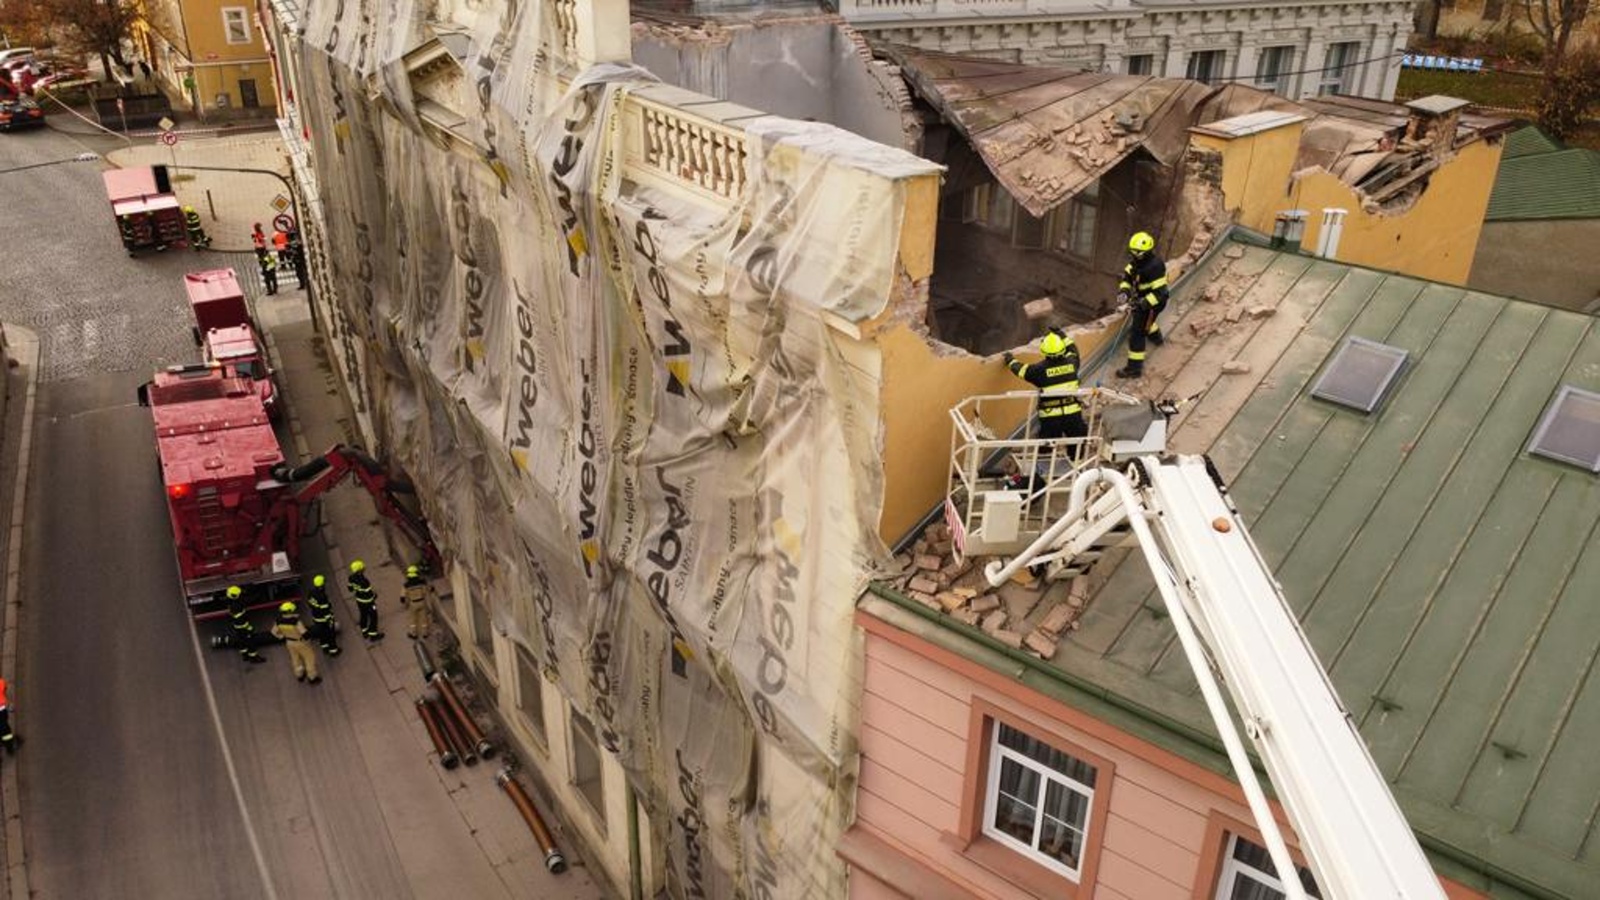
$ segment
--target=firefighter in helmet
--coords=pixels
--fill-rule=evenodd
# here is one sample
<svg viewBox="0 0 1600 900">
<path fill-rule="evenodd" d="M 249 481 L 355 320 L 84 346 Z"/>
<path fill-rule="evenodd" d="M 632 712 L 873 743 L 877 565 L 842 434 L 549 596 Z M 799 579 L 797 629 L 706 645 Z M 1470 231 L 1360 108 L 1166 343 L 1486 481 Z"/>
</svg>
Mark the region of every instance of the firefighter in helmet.
<svg viewBox="0 0 1600 900">
<path fill-rule="evenodd" d="M 432 586 L 422 575 L 419 566 L 412 565 L 407 567 L 402 594 L 402 604 L 406 607 L 408 615 L 407 632 L 408 636 L 414 639 L 425 639 L 429 633 L 431 615 L 428 603 L 429 595 L 434 593 Z"/>
<path fill-rule="evenodd" d="M 209 247 L 211 240 L 204 230 L 199 213 L 191 206 L 184 206 L 182 209 L 187 233 L 189 246 L 196 251 Z"/>
<path fill-rule="evenodd" d="M 365 563 L 358 559 L 350 563 L 349 568 L 350 573 L 347 583 L 350 594 L 356 604 L 358 612 L 358 626 L 364 638 L 371 643 L 381 640 L 385 635 L 379 628 L 376 592 L 365 573 Z"/>
<path fill-rule="evenodd" d="M 1147 343 L 1159 346 L 1165 342 L 1156 317 L 1167 307 L 1169 293 L 1165 262 L 1154 253 L 1155 240 L 1149 233 L 1141 231 L 1131 237 L 1129 243 L 1130 260 L 1125 266 L 1119 289 L 1119 302 L 1130 307 L 1127 365 L 1115 373 L 1120 378 L 1136 379 L 1142 376 Z"/>
<path fill-rule="evenodd" d="M 330 657 L 339 655 L 341 651 L 338 645 L 337 625 L 332 606 L 327 594 L 326 579 L 322 574 L 313 576 L 312 585 L 306 596 L 306 602 L 310 612 L 311 622 L 310 636 L 316 639 L 326 655 Z"/>
<path fill-rule="evenodd" d="M 307 638 L 307 628 L 300 620 L 295 602 L 280 603 L 278 618 L 272 629 L 272 634 L 284 642 L 289 655 L 292 670 L 297 680 L 315 684 L 321 681 L 317 668 L 316 656 L 310 647 Z"/>
<path fill-rule="evenodd" d="M 232 642 L 239 650 L 242 660 L 252 663 L 261 663 L 266 661 L 255 649 L 258 637 L 247 615 L 247 606 L 244 600 L 242 590 L 238 585 L 227 587 L 226 594 L 229 606 L 230 623 Z"/>
<path fill-rule="evenodd" d="M 1017 360 L 1009 350 L 1004 355 L 1005 363 L 1011 372 L 1039 389 L 1037 437 L 1041 439 L 1081 438 L 1087 435 L 1087 427 L 1082 414 L 1082 406 L 1076 394 L 1079 388 L 1079 354 L 1073 339 L 1059 328 L 1051 328 L 1040 341 L 1039 346 L 1043 359 L 1028 366 Z"/>
</svg>

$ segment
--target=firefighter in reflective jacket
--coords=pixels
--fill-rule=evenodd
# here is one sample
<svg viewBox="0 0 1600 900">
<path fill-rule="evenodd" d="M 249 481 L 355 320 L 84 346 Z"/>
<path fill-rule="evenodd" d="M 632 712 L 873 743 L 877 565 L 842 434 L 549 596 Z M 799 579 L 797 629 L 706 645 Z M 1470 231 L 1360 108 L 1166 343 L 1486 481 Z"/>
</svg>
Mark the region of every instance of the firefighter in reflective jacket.
<svg viewBox="0 0 1600 900">
<path fill-rule="evenodd" d="M 1024 365 L 1008 351 L 1004 354 L 1004 361 L 1012 373 L 1039 388 L 1038 413 L 1038 439 L 1077 438 L 1087 436 L 1087 427 L 1082 415 L 1082 407 L 1075 392 L 1079 389 L 1079 355 L 1074 341 L 1062 330 L 1053 328 L 1041 339 L 1039 347 L 1045 358 L 1031 365 Z"/>
<path fill-rule="evenodd" d="M 19 739 L 12 728 L 10 720 L 10 710 L 8 698 L 8 682 L 0 677 L 0 745 L 3 745 L 8 754 L 14 754 L 19 744 Z"/>
<path fill-rule="evenodd" d="M 203 228 L 200 216 L 192 206 L 183 206 L 183 212 L 189 244 L 192 250 L 198 250 L 208 247 L 210 243 L 210 239 Z"/>
<path fill-rule="evenodd" d="M 1118 378 L 1138 378 L 1142 376 L 1147 343 L 1159 346 L 1165 342 L 1156 318 L 1167 306 L 1169 294 L 1165 263 L 1154 254 L 1155 239 L 1146 232 L 1138 232 L 1129 241 L 1130 261 L 1126 264 L 1119 288 L 1119 301 L 1130 306 L 1128 357 L 1127 365 L 1115 373 Z"/>
<path fill-rule="evenodd" d="M 242 589 L 237 586 L 230 586 L 226 592 L 229 605 L 232 643 L 238 647 L 242 660 L 253 663 L 262 663 L 266 660 L 255 649 L 257 638 L 254 627 L 247 617 L 247 609 L 242 594 Z"/>
<path fill-rule="evenodd" d="M 347 582 L 351 597 L 356 604 L 358 612 L 358 626 L 364 638 L 370 642 L 376 642 L 385 636 L 378 626 L 377 597 L 375 590 L 365 574 L 365 563 L 359 559 L 349 563 L 350 575 Z"/>
<path fill-rule="evenodd" d="M 321 681 L 317 668 L 316 656 L 310 647 L 307 638 L 307 629 L 300 620 L 296 605 L 292 602 L 285 602 L 279 605 L 279 615 L 271 634 L 283 641 L 288 652 L 291 666 L 297 680 L 304 681 L 314 685 Z"/>
<path fill-rule="evenodd" d="M 428 636 L 431 616 L 427 598 L 434 592 L 432 586 L 421 574 L 418 566 L 412 565 L 407 568 L 402 594 L 402 604 L 406 607 L 408 615 L 407 634 L 414 639 L 423 639 Z"/>
<path fill-rule="evenodd" d="M 341 651 L 338 645 L 337 626 L 331 602 L 327 596 L 326 581 L 324 575 L 319 574 L 313 577 L 312 586 L 306 596 L 306 602 L 309 609 L 312 625 L 308 634 L 317 640 L 324 653 L 331 657 L 339 655 Z"/>
</svg>

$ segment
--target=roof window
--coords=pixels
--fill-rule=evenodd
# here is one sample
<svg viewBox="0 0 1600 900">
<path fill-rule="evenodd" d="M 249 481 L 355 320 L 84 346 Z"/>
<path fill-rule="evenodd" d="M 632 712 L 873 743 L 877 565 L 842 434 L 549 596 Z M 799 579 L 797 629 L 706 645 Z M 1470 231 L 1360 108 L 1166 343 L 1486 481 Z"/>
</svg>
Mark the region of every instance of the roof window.
<svg viewBox="0 0 1600 900">
<path fill-rule="evenodd" d="M 1380 404 L 1408 358 L 1408 351 L 1358 337 L 1350 336 L 1344 341 L 1312 390 L 1313 396 L 1367 413 L 1371 412 Z"/>
<path fill-rule="evenodd" d="M 1591 472 L 1600 472 L 1600 394 L 1563 384 L 1542 417 L 1527 448 L 1530 453 L 1577 466 Z"/>
</svg>

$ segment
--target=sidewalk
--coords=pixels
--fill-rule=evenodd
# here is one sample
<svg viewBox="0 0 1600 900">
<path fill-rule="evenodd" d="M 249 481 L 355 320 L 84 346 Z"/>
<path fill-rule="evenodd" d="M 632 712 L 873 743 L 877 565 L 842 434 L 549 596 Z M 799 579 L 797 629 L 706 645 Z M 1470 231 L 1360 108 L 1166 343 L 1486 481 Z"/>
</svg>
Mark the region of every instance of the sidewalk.
<svg viewBox="0 0 1600 900">
<path fill-rule="evenodd" d="M 0 608 L 0 674 L 9 684 L 15 680 L 17 665 L 18 612 L 21 600 L 19 589 L 25 496 L 32 450 L 32 425 L 39 359 L 39 339 L 31 330 L 12 324 L 2 324 L 6 347 L 0 363 L 0 376 L 6 396 L 0 412 L 0 474 L 7 476 L 0 485 L 0 520 L 6 526 L 0 540 L 4 553 L 4 586 Z M 0 764 L 0 814 L 5 818 L 0 837 L 0 861 L 4 867 L 4 877 L 0 879 L 0 900 L 31 897 L 24 852 L 16 764 Z M 23 727 L 14 717 L 13 727 L 20 735 Z"/>
<path fill-rule="evenodd" d="M 354 610 L 343 596 L 339 617 L 346 627 L 338 678 L 366 698 L 386 693 L 388 702 L 351 711 L 351 720 L 414 896 L 455 900 L 501 896 L 565 900 L 600 900 L 608 894 L 583 866 L 578 848 L 530 779 L 521 779 L 551 826 L 572 868 L 558 876 L 547 872 L 535 841 L 511 802 L 493 780 L 512 750 L 492 726 L 484 728 L 500 752 L 494 759 L 448 771 L 436 764 L 431 743 L 413 705 L 425 685 L 398 604 L 403 568 L 415 556 L 403 542 L 395 544 L 395 557 L 366 492 L 347 485 L 322 498 L 323 537 L 328 546 L 330 582 L 342 586 L 349 561 L 363 559 L 379 598 L 381 622 L 388 639 L 365 646 L 354 629 Z M 294 456 L 302 460 L 338 442 L 358 442 L 343 400 L 343 392 L 311 323 L 303 291 L 286 290 L 273 297 L 257 296 L 254 307 L 278 361 L 281 388 L 288 395 Z M 431 646 L 438 660 L 438 639 L 446 627 L 436 622 Z M 354 665 L 369 657 L 376 669 Z M 366 685 L 370 671 L 381 684 Z"/>
</svg>

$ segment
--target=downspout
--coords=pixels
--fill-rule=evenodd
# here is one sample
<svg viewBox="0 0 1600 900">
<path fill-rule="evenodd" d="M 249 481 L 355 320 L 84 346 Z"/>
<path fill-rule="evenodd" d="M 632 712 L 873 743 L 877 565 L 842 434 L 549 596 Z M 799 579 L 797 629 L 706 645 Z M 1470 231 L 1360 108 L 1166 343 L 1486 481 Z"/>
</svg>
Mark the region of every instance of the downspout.
<svg viewBox="0 0 1600 900">
<path fill-rule="evenodd" d="M 631 783 L 627 782 L 625 800 L 627 804 L 627 831 L 629 862 L 629 892 L 630 900 L 643 900 L 644 895 L 640 830 L 637 795 Z"/>
</svg>

